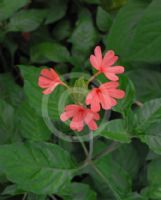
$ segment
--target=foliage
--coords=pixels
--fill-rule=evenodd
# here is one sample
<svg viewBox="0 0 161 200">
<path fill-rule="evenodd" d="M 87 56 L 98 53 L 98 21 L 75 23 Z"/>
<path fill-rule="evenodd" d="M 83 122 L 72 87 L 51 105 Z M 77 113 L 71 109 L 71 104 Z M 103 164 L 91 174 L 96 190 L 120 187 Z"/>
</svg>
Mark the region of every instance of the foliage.
<svg viewBox="0 0 161 200">
<path fill-rule="evenodd" d="M 27 200 L 49 200 L 53 199 L 64 200 L 161 200 L 161 177 L 160 173 L 161 157 L 161 64 L 161 0 L 48 0 L 0 0 L 0 101 L 0 199 L 16 200 L 20 199 Z M 100 114 L 101 118 L 98 129 L 91 133 L 86 129 L 78 135 L 79 141 L 76 140 L 77 133 L 69 129 L 69 124 L 60 121 L 60 115 L 64 109 L 66 102 L 72 103 L 72 99 L 62 86 L 58 86 L 51 95 L 44 97 L 38 85 L 38 78 L 42 69 L 52 67 L 56 70 L 69 85 L 75 85 L 74 90 L 70 90 L 74 98 L 84 102 L 84 97 L 77 89 L 82 88 L 87 92 L 86 84 L 90 76 L 94 71 L 89 63 L 89 58 L 96 45 L 100 45 L 104 51 L 112 49 L 120 57 L 117 64 L 125 67 L 125 74 L 120 76 L 120 88 L 126 92 L 125 98 L 118 101 L 117 106 Z M 99 75 L 98 80 L 91 83 L 97 86 L 106 79 L 103 75 Z M 84 140 L 84 136 L 89 136 L 88 140 Z"/>
</svg>

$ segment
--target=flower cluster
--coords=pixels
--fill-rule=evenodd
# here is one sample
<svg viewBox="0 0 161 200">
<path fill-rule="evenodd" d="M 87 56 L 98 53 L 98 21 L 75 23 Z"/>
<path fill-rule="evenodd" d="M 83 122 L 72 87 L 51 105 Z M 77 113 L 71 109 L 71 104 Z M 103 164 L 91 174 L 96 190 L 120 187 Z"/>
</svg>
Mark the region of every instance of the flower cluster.
<svg viewBox="0 0 161 200">
<path fill-rule="evenodd" d="M 119 85 L 119 79 L 118 75 L 124 72 L 124 66 L 114 66 L 118 59 L 113 50 L 108 51 L 103 58 L 100 46 L 97 46 L 94 51 L 94 55 L 90 55 L 90 63 L 97 71 L 89 80 L 87 83 L 88 84 L 95 79 L 98 75 L 103 74 L 109 81 L 100 85 L 99 87 L 93 89 L 87 94 L 85 102 L 86 106 L 79 104 L 73 104 L 65 106 L 65 111 L 61 114 L 60 118 L 62 121 L 66 121 L 72 118 L 70 125 L 70 129 L 77 131 L 82 131 L 86 124 L 90 130 L 96 130 L 97 126 L 96 121 L 100 119 L 100 115 L 98 113 L 101 109 L 108 110 L 117 104 L 117 99 L 122 99 L 125 95 L 125 91 L 118 89 Z M 44 89 L 43 94 L 48 94 L 52 93 L 56 86 L 61 85 L 68 87 L 59 77 L 57 73 L 51 68 L 49 69 L 43 69 L 41 72 L 38 83 L 40 87 Z"/>
</svg>

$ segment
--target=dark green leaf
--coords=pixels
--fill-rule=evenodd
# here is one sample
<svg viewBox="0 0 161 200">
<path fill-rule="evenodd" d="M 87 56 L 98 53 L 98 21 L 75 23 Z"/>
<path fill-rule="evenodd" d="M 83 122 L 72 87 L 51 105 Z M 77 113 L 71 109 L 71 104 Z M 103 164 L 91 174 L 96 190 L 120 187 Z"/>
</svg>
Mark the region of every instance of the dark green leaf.
<svg viewBox="0 0 161 200">
<path fill-rule="evenodd" d="M 129 60 L 141 61 L 153 63 L 154 62 L 159 62 L 160 64 L 161 58 L 160 44 L 161 42 L 161 30 L 160 28 L 161 24 L 161 20 L 157 20 L 161 18 L 161 11 L 160 13 L 161 8 L 161 4 L 160 0 L 153 0 L 152 2 L 146 10 L 137 27 L 136 31 L 134 35 L 133 42 L 130 49 L 130 53 Z"/>
<path fill-rule="evenodd" d="M 25 144 L 21 143 L 17 143 L 9 145 L 4 145 L 0 147 L 0 167 L 6 174 L 9 180 L 15 183 L 24 190 L 27 191 L 39 194 L 47 194 L 58 193 L 65 184 L 71 179 L 72 175 L 75 165 L 69 154 L 58 146 L 53 144 L 45 143 L 41 143 L 37 142 L 37 143 L 30 142 Z"/>
<path fill-rule="evenodd" d="M 9 74 L 1 74 L 0 77 L 0 89 L 1 91 L 0 98 L 5 100 L 7 102 L 13 105 L 14 106 L 18 106 L 24 98 L 23 89 L 15 83 L 12 76 L 8 73 Z"/>
<path fill-rule="evenodd" d="M 53 30 L 53 34 L 54 38 L 55 38 L 59 41 L 63 40 L 68 37 L 70 36 L 71 32 L 71 26 L 69 21 L 67 20 L 63 20 L 61 21 L 55 25 L 54 29 Z"/>
<path fill-rule="evenodd" d="M 109 31 L 110 27 L 112 24 L 112 18 L 109 13 L 104 10 L 100 7 L 98 7 L 97 12 L 96 22 L 98 27 L 100 31 L 106 32 Z"/>
<path fill-rule="evenodd" d="M 20 66 L 20 69 L 23 75 L 25 83 L 24 86 L 24 92 L 27 98 L 27 100 L 31 107 L 42 117 L 43 113 L 48 114 L 44 117 L 50 117 L 53 119 L 60 119 L 60 114 L 63 110 L 64 109 L 63 107 L 59 105 L 60 99 L 62 102 L 62 97 L 63 93 L 65 90 L 63 86 L 57 86 L 57 87 L 53 92 L 51 95 L 48 95 L 46 96 L 42 94 L 42 90 L 38 85 L 38 78 L 42 69 L 43 68 L 38 68 L 30 66 Z"/>
<path fill-rule="evenodd" d="M 19 107 L 17 113 L 18 127 L 19 131 L 25 139 L 26 138 L 35 141 L 47 140 L 50 138 L 51 132 L 45 123 L 42 117 L 41 117 L 35 112 L 33 108 L 28 105 L 27 101 L 24 101 Z"/>
<path fill-rule="evenodd" d="M 13 1 L 7 0 L 0 0 L 0 20 L 4 20 L 8 18 L 14 14 L 17 10 L 24 6 L 28 3 L 29 3 L 29 0 L 11 0 Z"/>
<path fill-rule="evenodd" d="M 133 36 L 135 32 L 136 27 L 139 21 L 144 14 L 145 10 L 148 5 L 149 2 L 148 1 L 132 0 L 133 1 L 129 1 L 128 4 L 123 7 L 119 12 L 113 24 L 106 40 L 106 45 L 108 49 L 112 49 L 116 51 L 116 54 L 120 56 L 120 59 L 124 59 L 124 60 L 128 58 L 128 55 L 130 50 L 130 46 L 132 42 Z"/>
<path fill-rule="evenodd" d="M 133 70 L 129 72 L 128 71 L 128 76 L 130 77 L 134 84 L 136 89 L 136 96 L 137 100 L 142 101 L 144 102 L 152 99 L 159 98 L 161 97 L 161 87 L 160 89 L 161 81 L 161 73 L 160 73 L 156 71 L 150 70 L 139 69 L 137 70 Z M 140 81 L 140 77 L 141 79 L 141 84 Z"/>
<path fill-rule="evenodd" d="M 97 135 L 99 135 L 112 140 L 121 142 L 125 143 L 129 143 L 130 141 L 130 136 L 127 130 L 126 125 L 124 120 L 120 119 L 115 119 L 117 120 L 114 120 L 107 122 L 100 126 L 100 128 L 94 133 Z"/>
<path fill-rule="evenodd" d="M 46 24 L 53 23 L 59 20 L 64 17 L 65 13 L 66 13 L 68 0 L 48 0 L 47 2 L 48 14 L 46 20 L 45 24 L 46 22 Z"/>
<path fill-rule="evenodd" d="M 31 9 L 29 10 L 23 10 L 15 14 L 10 20 L 9 24 L 7 26 L 8 31 L 12 31 L 16 32 L 20 31 L 21 32 L 28 32 L 32 31 L 36 29 L 40 26 L 44 19 L 46 15 L 46 10 Z"/>
<path fill-rule="evenodd" d="M 63 46 L 57 43 L 53 42 L 44 42 L 37 44 L 31 47 L 30 56 L 31 54 L 31 61 L 34 62 L 40 63 L 44 63 L 52 61 L 57 62 L 65 62 L 69 61 L 69 53 L 67 49 Z"/>
<path fill-rule="evenodd" d="M 100 0 L 102 4 L 103 8 L 104 8 L 108 11 L 118 9 L 123 6 L 123 5 L 127 3 L 128 0 L 107 0 L 109 1 L 105 0 Z"/>
</svg>

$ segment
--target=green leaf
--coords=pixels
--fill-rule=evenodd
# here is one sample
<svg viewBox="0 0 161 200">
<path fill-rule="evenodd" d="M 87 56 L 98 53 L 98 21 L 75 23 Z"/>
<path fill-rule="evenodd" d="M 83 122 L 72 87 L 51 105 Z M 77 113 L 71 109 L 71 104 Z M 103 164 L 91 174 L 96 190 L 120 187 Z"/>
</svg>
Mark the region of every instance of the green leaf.
<svg viewBox="0 0 161 200">
<path fill-rule="evenodd" d="M 124 120 L 120 119 L 116 119 L 105 123 L 98 128 L 95 132 L 96 135 L 99 135 L 112 140 L 121 142 L 125 143 L 129 143 L 130 141 L 130 136 L 127 130 L 126 125 Z"/>
<path fill-rule="evenodd" d="M 120 56 L 120 59 L 127 59 L 129 54 L 130 48 L 133 41 L 133 36 L 135 32 L 136 26 L 138 25 L 139 21 L 144 14 L 145 10 L 148 5 L 149 1 L 131 0 L 121 9 L 120 10 L 117 15 L 106 40 L 106 46 L 108 49 L 112 49 L 116 51 L 116 54 Z"/>
<path fill-rule="evenodd" d="M 19 194 L 23 194 L 25 192 L 19 188 L 18 188 L 16 184 L 12 184 L 14 185 L 8 185 L 2 193 L 4 195 L 10 195 L 14 196 Z"/>
<path fill-rule="evenodd" d="M 8 103 L 14 106 L 18 106 L 24 98 L 24 96 L 23 89 L 15 83 L 12 76 L 10 75 L 12 74 L 7 73 L 5 74 L 1 74 L 0 77 L 0 89 L 1 91 L 0 98 L 4 100 Z"/>
<path fill-rule="evenodd" d="M 41 117 L 35 112 L 33 108 L 28 105 L 27 101 L 24 101 L 19 107 L 17 112 L 18 128 L 23 137 L 29 139 L 29 140 L 38 141 L 44 140 L 44 141 L 49 139 L 51 135 L 51 132 L 45 123 L 42 117 Z"/>
<path fill-rule="evenodd" d="M 16 131 L 15 130 L 15 126 L 14 121 L 15 123 L 15 111 L 13 107 L 5 102 L 6 101 L 0 100 L 0 114 L 1 112 L 0 119 L 0 144 L 8 143 L 8 142 L 12 141 L 12 139 L 14 136 Z"/>
<path fill-rule="evenodd" d="M 161 98 L 157 99 L 154 99 L 149 101 L 145 103 L 143 107 L 141 107 L 138 111 L 137 109 L 136 116 L 136 126 L 135 130 L 139 133 L 143 133 L 146 130 L 151 126 L 156 123 L 159 123 L 161 120 Z"/>
<path fill-rule="evenodd" d="M 11 0 L 13 1 L 7 0 L 0 0 L 0 19 L 1 21 L 6 19 L 10 17 L 19 9 L 24 6 L 28 3 L 29 3 L 29 0 Z"/>
<path fill-rule="evenodd" d="M 59 20 L 64 17 L 67 9 L 67 6 L 68 0 L 48 0 L 47 2 L 48 14 L 45 22 L 46 24 L 53 23 Z"/>
<path fill-rule="evenodd" d="M 161 159 L 159 158 L 160 159 L 156 159 L 151 162 L 148 166 L 148 188 L 146 188 L 147 191 L 146 192 L 148 193 L 148 197 L 151 199 L 160 199 L 161 197 L 161 176 L 160 171 Z"/>
<path fill-rule="evenodd" d="M 30 193 L 29 195 L 28 193 L 27 200 L 48 200 L 47 196 L 45 195 L 38 195 Z"/>
<path fill-rule="evenodd" d="M 156 71 L 150 70 L 139 69 L 137 70 L 133 70 L 128 72 L 128 75 L 133 82 L 135 86 L 136 90 L 136 96 L 137 100 L 145 102 L 151 100 L 151 99 L 160 98 L 161 96 L 161 91 L 160 87 L 161 83 L 161 73 L 160 73 Z M 141 85 L 140 82 L 140 76 L 141 78 Z"/>
<path fill-rule="evenodd" d="M 52 61 L 57 62 L 65 62 L 69 61 L 69 53 L 67 49 L 63 46 L 60 44 L 53 42 L 44 42 L 37 44 L 31 47 L 30 53 L 31 57 L 31 61 L 33 62 L 40 63 L 44 63 Z"/>
<path fill-rule="evenodd" d="M 27 98 L 27 100 L 31 107 L 36 111 L 38 115 L 42 116 L 44 112 L 48 114 L 52 119 L 60 119 L 60 114 L 63 110 L 64 108 L 61 106 L 59 109 L 59 101 L 62 100 L 61 96 L 65 90 L 63 86 L 57 86 L 57 87 L 53 92 L 52 94 L 46 96 L 42 94 L 42 90 L 38 85 L 38 79 L 40 75 L 42 68 L 38 68 L 31 66 L 20 66 L 20 69 L 24 78 L 24 92 Z"/>
<path fill-rule="evenodd" d="M 123 99 L 119 100 L 118 99 L 118 104 L 114 107 L 113 108 L 114 111 L 122 113 L 123 115 L 127 115 L 128 114 L 130 109 L 131 109 L 131 105 L 134 103 L 135 97 L 135 89 L 133 84 L 132 81 L 127 78 L 127 76 L 123 75 L 120 78 L 119 83 L 120 81 L 120 86 L 119 88 L 125 91 L 125 97 Z"/>
<path fill-rule="evenodd" d="M 28 32 L 33 31 L 39 27 L 43 21 L 46 15 L 46 10 L 35 9 L 32 9 L 28 10 L 23 10 L 16 13 L 10 20 L 8 25 L 7 26 L 7 30 L 10 31 L 19 32 L 17 31 L 24 32 Z"/>
<path fill-rule="evenodd" d="M 161 99 L 156 99 L 146 102 L 143 107 L 139 109 L 136 113 L 136 123 L 134 127 L 134 131 L 142 141 L 143 142 L 145 142 L 149 147 L 151 149 L 156 153 L 159 154 L 161 154 L 161 131 L 160 133 L 161 127 Z"/>
<path fill-rule="evenodd" d="M 75 164 L 68 153 L 55 144 L 44 143 L 36 142 L 38 143 L 31 142 L 25 144 L 21 143 L 17 143 L 9 145 L 0 146 L 0 167 L 6 174 L 9 180 L 15 183 L 25 191 L 32 192 L 38 194 L 47 194 L 58 193 L 61 188 L 71 179 L 74 168 L 76 167 Z"/>
<path fill-rule="evenodd" d="M 106 32 L 109 31 L 110 27 L 112 24 L 112 16 L 111 18 L 110 14 L 100 7 L 99 6 L 97 10 L 96 23 L 100 31 Z"/>
<path fill-rule="evenodd" d="M 76 26 L 69 41 L 71 42 L 73 46 L 72 51 L 73 61 L 75 65 L 82 66 L 80 65 L 85 63 L 84 62 L 90 52 L 90 51 L 96 43 L 98 39 L 98 37 L 97 32 L 93 24 L 91 13 L 86 9 L 80 11 L 78 22 L 77 20 Z"/>
<path fill-rule="evenodd" d="M 161 53 L 160 49 L 161 37 L 161 30 L 160 28 L 161 24 L 161 20 L 157 20 L 161 18 L 161 11 L 160 13 L 161 8 L 161 4 L 160 0 L 153 0 L 152 2 L 146 10 L 138 25 L 137 26 L 136 31 L 134 35 L 133 42 L 130 49 L 131 49 L 129 60 L 142 61 L 151 63 L 156 62 L 160 63 L 161 59 Z"/>
<path fill-rule="evenodd" d="M 109 197 L 109 193 L 108 191 L 110 187 L 111 192 L 114 194 L 115 198 L 109 198 L 112 199 L 116 199 L 120 200 L 125 199 L 128 193 L 132 192 L 132 178 L 135 177 L 138 172 L 139 166 L 139 158 L 137 153 L 135 149 L 132 145 L 122 145 L 121 147 L 114 151 L 114 152 L 107 155 L 94 162 L 95 165 L 97 169 L 95 172 L 92 168 L 89 168 L 89 172 L 94 182 L 95 186 L 99 191 L 102 198 L 103 199 L 108 199 Z M 94 147 L 98 149 L 97 145 Z M 107 144 L 106 147 L 107 149 Z"/>
<path fill-rule="evenodd" d="M 108 11 L 118 9 L 127 3 L 128 0 L 107 0 L 109 1 L 105 0 L 100 0 L 103 7 L 105 9 Z"/>
<path fill-rule="evenodd" d="M 54 26 L 54 28 L 52 32 L 55 39 L 56 37 L 56 40 L 60 41 L 65 39 L 70 36 L 71 32 L 71 28 L 70 21 L 66 20 L 63 20 L 59 22 Z"/>
<path fill-rule="evenodd" d="M 74 182 L 73 184 L 72 182 L 72 190 L 70 192 L 69 196 L 65 197 L 64 196 L 64 200 L 88 200 L 86 199 L 91 200 L 96 200 L 96 193 L 91 189 L 89 185 L 82 183 L 78 183 Z"/>
</svg>

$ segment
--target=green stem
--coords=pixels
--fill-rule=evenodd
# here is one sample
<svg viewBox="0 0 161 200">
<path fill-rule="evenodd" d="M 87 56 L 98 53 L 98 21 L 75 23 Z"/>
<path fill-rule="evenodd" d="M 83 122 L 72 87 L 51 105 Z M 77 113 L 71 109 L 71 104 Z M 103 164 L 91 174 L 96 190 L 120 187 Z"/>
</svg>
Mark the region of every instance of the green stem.
<svg viewBox="0 0 161 200">
<path fill-rule="evenodd" d="M 89 136 L 89 152 L 88 159 L 89 161 L 92 160 L 93 152 L 93 132 L 90 131 Z"/>
<path fill-rule="evenodd" d="M 25 200 L 27 196 L 27 193 L 25 193 L 22 199 L 23 200 Z"/>
<path fill-rule="evenodd" d="M 97 71 L 99 72 L 97 72 L 88 80 L 87 85 L 88 86 L 90 82 L 94 80 L 101 72 Z"/>
<path fill-rule="evenodd" d="M 113 142 L 113 143 L 100 153 L 95 156 L 92 160 L 94 161 L 98 160 L 112 152 L 117 149 L 120 145 L 119 143 L 115 142 Z"/>
</svg>

